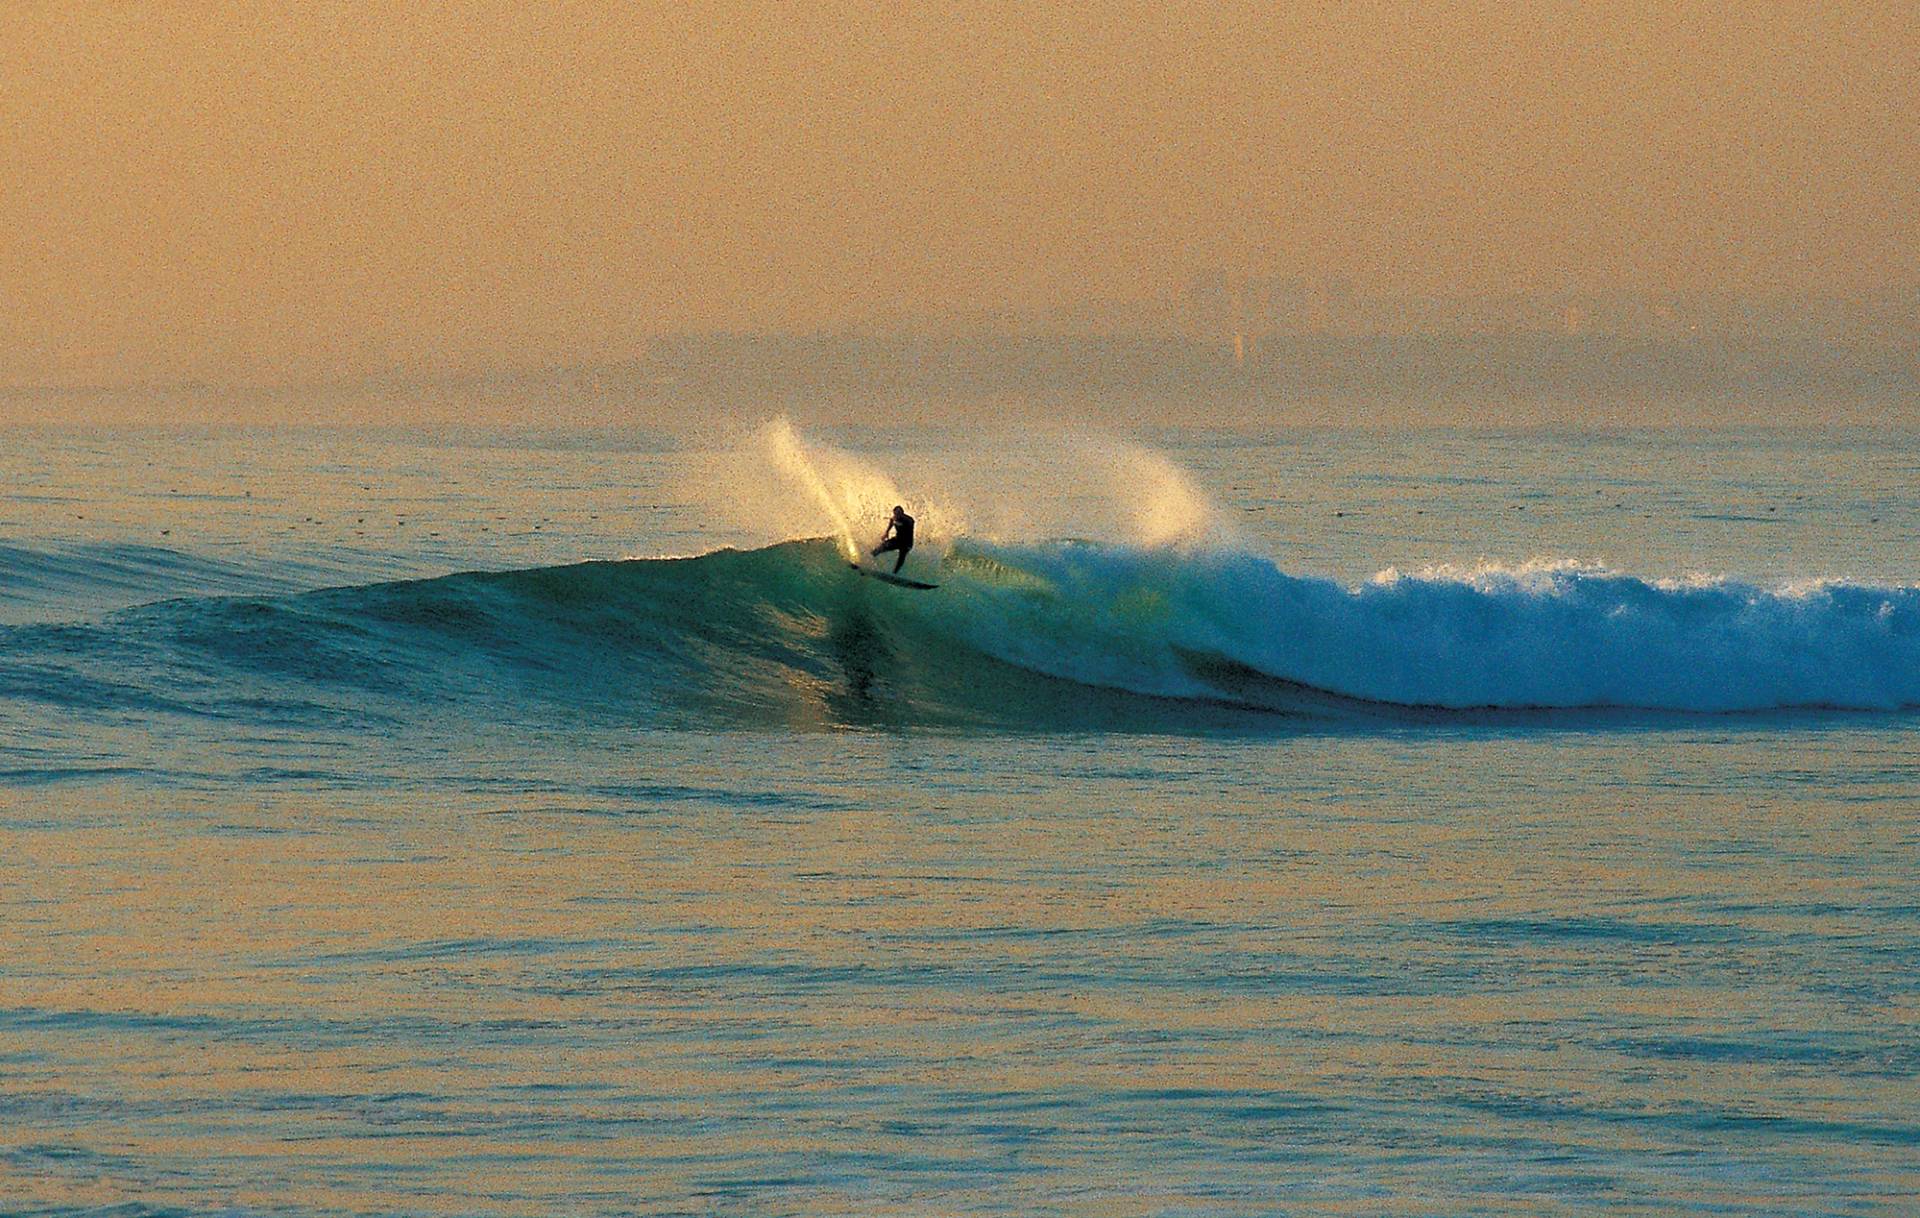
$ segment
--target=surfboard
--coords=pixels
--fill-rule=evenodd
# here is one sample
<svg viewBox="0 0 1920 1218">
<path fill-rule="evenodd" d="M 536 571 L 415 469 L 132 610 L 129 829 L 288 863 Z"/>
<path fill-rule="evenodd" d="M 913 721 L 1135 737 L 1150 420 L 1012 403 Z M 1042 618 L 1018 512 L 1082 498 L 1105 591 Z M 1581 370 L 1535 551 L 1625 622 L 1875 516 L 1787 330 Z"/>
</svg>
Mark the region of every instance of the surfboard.
<svg viewBox="0 0 1920 1218">
<path fill-rule="evenodd" d="M 940 585 L 915 580 L 887 572 L 868 569 L 854 563 L 849 563 L 850 567 L 861 575 L 901 587 L 919 590 L 933 590 Z"/>
</svg>

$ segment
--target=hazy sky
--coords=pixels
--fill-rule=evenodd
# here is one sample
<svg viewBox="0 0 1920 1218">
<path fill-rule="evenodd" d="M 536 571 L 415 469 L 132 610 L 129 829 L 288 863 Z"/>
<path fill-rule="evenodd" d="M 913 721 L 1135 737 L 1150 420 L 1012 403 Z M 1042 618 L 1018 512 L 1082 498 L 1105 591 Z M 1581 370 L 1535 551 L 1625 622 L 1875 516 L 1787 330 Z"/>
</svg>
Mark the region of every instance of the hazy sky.
<svg viewBox="0 0 1920 1218">
<path fill-rule="evenodd" d="M 1197 267 L 1348 273 L 1365 285 L 1426 290 L 1600 287 L 1873 292 L 1912 282 L 1920 271 L 1920 24 L 1910 3 L 1239 5 L 471 4 L 12 3 L 0 5 L 0 385 L 179 379 L 272 382 L 395 366 L 485 366 L 622 357 L 660 329 L 828 326 L 897 314 L 1032 308 L 1079 297 L 1167 294 Z"/>
</svg>

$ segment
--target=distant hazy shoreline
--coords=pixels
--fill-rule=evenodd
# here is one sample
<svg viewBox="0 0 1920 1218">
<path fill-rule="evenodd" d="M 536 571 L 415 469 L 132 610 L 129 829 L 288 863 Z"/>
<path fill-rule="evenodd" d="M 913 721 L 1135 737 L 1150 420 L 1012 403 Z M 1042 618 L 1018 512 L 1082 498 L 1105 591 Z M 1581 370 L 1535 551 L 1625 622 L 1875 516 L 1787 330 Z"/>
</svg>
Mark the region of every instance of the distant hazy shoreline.
<svg viewBox="0 0 1920 1218">
<path fill-rule="evenodd" d="M 1090 335 L 983 331 L 963 334 L 862 333 L 703 333 L 660 338 L 633 360 L 517 369 L 395 369 L 374 375 L 265 384 L 14 385 L 0 388 L 0 423 L 436 423 L 698 426 L 713 418 L 784 410 L 825 421 L 918 423 L 981 417 L 1079 417 L 1126 425 L 1381 424 L 1890 423 L 1920 422 L 1920 351 L 1888 344 L 1726 338 L 1679 340 L 1536 332 L 1473 334 L 1262 334 L 1235 351 L 1215 341 L 1151 332 Z"/>
</svg>

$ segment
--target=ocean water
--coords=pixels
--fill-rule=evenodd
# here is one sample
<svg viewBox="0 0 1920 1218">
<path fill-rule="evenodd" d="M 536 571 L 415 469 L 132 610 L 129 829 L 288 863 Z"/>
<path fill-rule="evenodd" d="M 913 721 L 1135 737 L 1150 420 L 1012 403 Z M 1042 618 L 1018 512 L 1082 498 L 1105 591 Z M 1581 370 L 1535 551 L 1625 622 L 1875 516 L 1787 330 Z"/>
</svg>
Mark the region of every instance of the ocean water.
<svg viewBox="0 0 1920 1218">
<path fill-rule="evenodd" d="M 1903 429 L 1162 431 L 1148 434 L 800 431 L 780 421 L 674 436 L 626 431 L 16 429 L 0 452 L 0 1212 L 66 1214 L 1737 1214 L 1906 1214 L 1920 1211 L 1920 445 Z M 900 501 L 920 517 L 920 593 L 854 577 L 844 564 Z"/>
</svg>

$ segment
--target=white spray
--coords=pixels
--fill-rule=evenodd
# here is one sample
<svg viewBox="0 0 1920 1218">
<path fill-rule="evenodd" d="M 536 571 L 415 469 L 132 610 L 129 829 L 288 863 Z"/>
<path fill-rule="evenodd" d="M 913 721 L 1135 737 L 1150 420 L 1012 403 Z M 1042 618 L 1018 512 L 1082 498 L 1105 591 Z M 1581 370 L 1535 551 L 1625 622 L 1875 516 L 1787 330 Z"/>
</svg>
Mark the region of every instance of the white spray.
<svg viewBox="0 0 1920 1218">
<path fill-rule="evenodd" d="M 855 536 L 855 528 L 870 525 L 876 533 L 893 505 L 904 501 L 891 479 L 868 464 L 828 445 L 804 440 L 784 416 L 769 423 L 758 436 L 765 459 L 781 479 L 805 498 L 798 514 L 790 508 L 774 517 L 798 526 L 803 534 L 815 534 L 824 525 L 848 561 L 858 561 L 862 548 Z M 810 507 L 815 515 L 804 517 Z"/>
<path fill-rule="evenodd" d="M 1154 547 L 1196 543 L 1230 544 L 1208 499 L 1184 471 L 1151 449 L 1109 437 L 1030 427 L 895 460 L 913 492 L 903 495 L 892 478 L 867 462 L 802 434 L 783 416 L 760 428 L 753 449 L 761 468 L 779 475 L 770 485 L 757 484 L 747 470 L 728 482 L 753 496 L 756 515 L 786 537 L 831 534 L 848 560 L 857 560 L 862 548 L 859 539 L 869 526 L 877 533 L 893 503 L 904 503 L 919 518 L 921 539 L 1031 540 L 1067 536 Z M 784 502 L 766 502 L 775 491 L 784 493 Z"/>
</svg>

